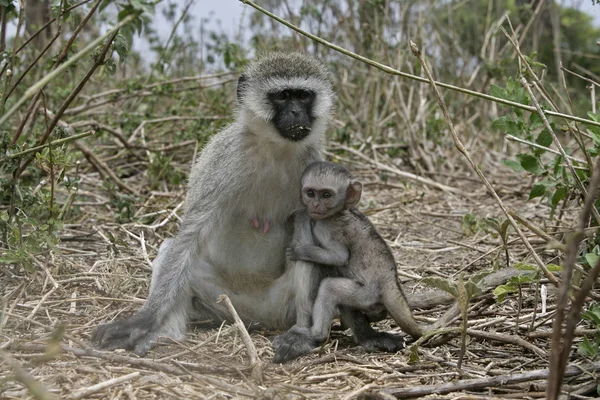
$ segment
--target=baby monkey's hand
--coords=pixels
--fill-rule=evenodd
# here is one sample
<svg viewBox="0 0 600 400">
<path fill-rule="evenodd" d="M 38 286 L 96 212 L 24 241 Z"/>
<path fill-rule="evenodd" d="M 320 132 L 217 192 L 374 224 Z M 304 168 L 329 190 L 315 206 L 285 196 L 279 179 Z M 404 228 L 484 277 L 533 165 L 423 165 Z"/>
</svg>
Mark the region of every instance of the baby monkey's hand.
<svg viewBox="0 0 600 400">
<path fill-rule="evenodd" d="M 294 261 L 298 261 L 299 259 L 299 257 L 295 247 L 288 247 L 286 250 L 286 256 L 288 260 Z"/>
<path fill-rule="evenodd" d="M 310 249 L 315 246 L 301 245 L 296 246 L 292 246 L 286 249 L 286 255 L 289 260 L 294 261 L 313 261 L 313 259 L 310 255 Z"/>
</svg>

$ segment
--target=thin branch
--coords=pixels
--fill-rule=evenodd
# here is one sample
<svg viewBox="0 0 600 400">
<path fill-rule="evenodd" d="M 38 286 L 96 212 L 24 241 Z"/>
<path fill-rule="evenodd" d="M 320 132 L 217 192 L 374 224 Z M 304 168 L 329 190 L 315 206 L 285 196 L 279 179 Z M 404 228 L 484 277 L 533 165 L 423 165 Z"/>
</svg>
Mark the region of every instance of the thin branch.
<svg viewBox="0 0 600 400">
<path fill-rule="evenodd" d="M 66 143 L 96 134 L 96 130 L 91 130 L 79 134 L 49 142 L 42 145 L 33 147 L 17 153 L 10 154 L 7 158 L 10 159 L 18 158 L 31 153 L 37 152 L 49 146 L 55 146 Z"/>
<path fill-rule="evenodd" d="M 462 380 L 455 382 L 451 382 L 439 385 L 427 385 L 386 389 L 383 391 L 399 398 L 419 397 L 434 393 L 438 395 L 466 390 L 480 389 L 497 386 L 504 386 L 517 383 L 541 380 L 549 380 L 549 369 L 531 371 L 519 374 L 514 374 L 498 375 L 490 378 L 472 379 Z M 586 373 L 600 370 L 600 362 L 587 365 L 575 365 L 569 366 L 565 372 L 566 377 L 578 376 Z"/>
</svg>

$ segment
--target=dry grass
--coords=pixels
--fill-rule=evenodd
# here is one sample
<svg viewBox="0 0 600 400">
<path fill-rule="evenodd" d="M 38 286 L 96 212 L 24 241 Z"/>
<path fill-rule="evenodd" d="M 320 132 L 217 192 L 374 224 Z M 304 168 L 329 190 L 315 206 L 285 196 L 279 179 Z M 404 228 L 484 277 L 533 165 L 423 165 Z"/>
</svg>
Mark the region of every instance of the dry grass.
<svg viewBox="0 0 600 400">
<path fill-rule="evenodd" d="M 334 327 L 330 341 L 312 354 L 285 365 L 271 364 L 273 352 L 269 338 L 278 332 L 256 331 L 250 333 L 261 363 L 259 374 L 251 370 L 247 350 L 236 327 L 225 325 L 218 329 L 191 328 L 186 342 L 162 345 L 143 359 L 127 352 L 98 352 L 89 347 L 89 336 L 96 325 L 131 314 L 141 305 L 149 287 L 150 265 L 162 240 L 176 233 L 184 187 L 144 193 L 145 202 L 136 215 L 155 213 L 147 225 L 137 222 L 117 224 L 111 220 L 110 200 L 95 170 L 84 168 L 76 208 L 77 222 L 65 226 L 59 248 L 38 259 L 37 273 L 27 276 L 17 267 L 0 267 L 6 312 L 0 336 L 4 369 L 0 373 L 0 397 L 8 399 L 31 398 L 35 380 L 43 387 L 36 398 L 113 398 L 136 399 L 171 398 L 390 398 L 392 389 L 429 385 L 431 396 L 455 398 L 457 394 L 436 395 L 443 383 L 474 380 L 547 369 L 554 294 L 549 290 L 548 313 L 542 316 L 540 301 L 536 304 L 535 287 L 525 287 L 518 329 L 516 325 L 517 304 L 515 296 L 498 305 L 491 293 L 485 293 L 473 302 L 469 314 L 470 341 L 462 370 L 456 369 L 460 338 L 455 337 L 439 347 L 420 347 L 418 363 L 408 364 L 408 350 L 396 354 L 368 353 L 354 345 L 347 332 Z M 383 182 L 382 174 L 354 156 L 342 159 L 363 181 L 366 191 L 361 205 L 393 249 L 406 293 L 424 290 L 418 279 L 427 276 L 456 277 L 458 272 L 472 273 L 506 263 L 498 239 L 482 230 L 466 235 L 461 225 L 463 215 L 498 216 L 498 208 L 476 180 L 467 171 L 458 171 L 435 179 L 459 190 L 457 194 L 404 182 L 389 174 Z M 536 202 L 526 202 L 527 182 L 497 166 L 501 155 L 488 152 L 478 158 L 505 203 L 532 222 L 543 227 L 548 218 L 549 208 Z M 461 390 L 463 398 L 544 397 L 545 379 L 499 385 L 491 381 L 488 389 L 479 386 Z M 568 381 L 564 389 L 573 393 L 590 393 L 598 379 L 582 372 Z M 554 261 L 558 251 L 545 249 L 545 241 L 530 233 L 529 240 L 546 262 Z M 147 178 L 143 168 L 135 167 L 136 172 L 123 181 L 141 194 Z M 416 315 L 421 322 L 434 322 L 448 307 L 441 306 L 431 310 L 417 310 Z M 526 259 L 526 249 L 517 241 L 509 248 L 513 261 Z M 398 329 L 390 319 L 375 324 L 379 329 L 399 333 Z M 113 169 L 126 164 L 127 160 L 113 158 L 109 163 Z M 190 148 L 175 148 L 173 152 L 189 154 Z M 586 362 L 574 353 L 571 363 Z M 583 324 L 577 334 L 589 333 Z M 569 225 L 569 210 L 562 224 Z M 62 337 L 58 326 L 66 328 Z"/>
</svg>

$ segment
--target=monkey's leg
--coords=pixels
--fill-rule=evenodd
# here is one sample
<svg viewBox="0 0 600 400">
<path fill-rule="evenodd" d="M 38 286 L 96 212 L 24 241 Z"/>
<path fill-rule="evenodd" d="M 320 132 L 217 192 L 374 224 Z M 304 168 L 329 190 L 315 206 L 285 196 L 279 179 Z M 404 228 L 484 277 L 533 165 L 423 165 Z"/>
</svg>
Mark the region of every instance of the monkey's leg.
<svg viewBox="0 0 600 400">
<path fill-rule="evenodd" d="M 324 270 L 313 263 L 304 261 L 294 261 L 287 259 L 287 269 L 291 274 L 293 281 L 293 287 L 296 288 L 295 293 L 296 319 L 294 327 L 309 328 L 312 324 L 312 310 L 314 301 L 316 297 L 319 285 L 323 277 Z M 314 245 L 314 240 L 311 227 L 310 217 L 306 211 L 299 211 L 294 216 L 294 230 L 292 240 L 292 247 L 304 245 Z"/>
<path fill-rule="evenodd" d="M 146 302 L 137 313 L 125 320 L 99 326 L 92 336 L 92 342 L 98 347 L 104 349 L 113 349 L 122 348 L 132 350 L 141 355 L 156 345 L 159 336 L 168 336 L 180 341 L 184 338 L 189 309 L 191 302 L 191 293 L 189 285 L 197 243 L 195 233 L 186 233 L 183 228 L 179 235 L 174 239 L 165 241 L 159 250 L 158 256 L 154 262 L 150 292 Z"/>
<path fill-rule="evenodd" d="M 335 277 L 333 278 L 325 278 L 320 285 L 313 309 L 313 325 L 311 329 L 311 336 L 316 341 L 321 342 L 327 339 L 331 323 L 334 317 L 337 313 L 338 307 L 347 307 L 355 309 L 368 309 L 377 303 L 379 296 L 378 288 L 371 285 L 364 285 L 352 279 Z"/>
<path fill-rule="evenodd" d="M 319 344 L 311 339 L 309 334 L 312 321 L 311 315 L 314 300 L 325 269 L 310 263 L 299 261 L 297 262 L 289 262 L 293 279 L 293 286 L 292 287 L 295 292 L 296 322 L 294 326 L 286 332 L 277 336 L 273 339 L 273 343 L 275 351 L 273 362 L 280 363 L 291 360 L 308 353 Z"/>
<path fill-rule="evenodd" d="M 346 307 L 340 307 L 340 312 L 343 323 L 351 329 L 356 343 L 364 348 L 368 351 L 374 351 L 397 352 L 405 347 L 405 342 L 402 336 L 383 332 L 377 332 L 371 327 L 368 316 L 357 310 Z"/>
</svg>

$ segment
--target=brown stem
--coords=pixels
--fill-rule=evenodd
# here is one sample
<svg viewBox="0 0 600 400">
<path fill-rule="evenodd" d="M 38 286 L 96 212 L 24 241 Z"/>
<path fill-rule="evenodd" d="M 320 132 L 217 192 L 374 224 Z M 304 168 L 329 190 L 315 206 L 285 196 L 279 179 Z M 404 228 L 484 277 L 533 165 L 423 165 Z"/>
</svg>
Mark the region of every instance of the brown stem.
<svg viewBox="0 0 600 400">
<path fill-rule="evenodd" d="M 600 182 L 600 160 L 598 160 L 594 169 L 576 231 L 569 238 L 567 246 L 567 253 L 562 272 L 565 277 L 562 281 L 557 298 L 557 307 L 553 323 L 552 346 L 552 351 L 550 359 L 550 370 L 549 383 L 546 394 L 548 400 L 554 400 L 558 398 L 567 361 L 570 353 L 574 330 L 585 298 L 590 291 L 600 271 L 600 263 L 596 264 L 585 280 L 583 285 L 572 304 L 568 316 L 564 337 L 562 331 L 565 312 L 568 300 L 568 289 L 578 251 L 579 244 L 584 236 L 584 230 L 588 222 Z"/>
</svg>

